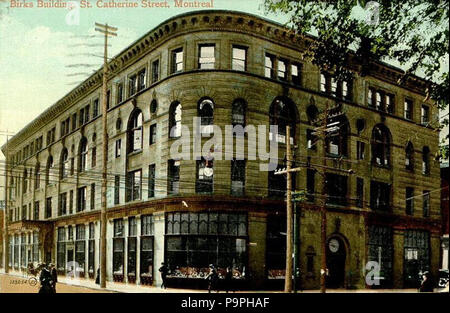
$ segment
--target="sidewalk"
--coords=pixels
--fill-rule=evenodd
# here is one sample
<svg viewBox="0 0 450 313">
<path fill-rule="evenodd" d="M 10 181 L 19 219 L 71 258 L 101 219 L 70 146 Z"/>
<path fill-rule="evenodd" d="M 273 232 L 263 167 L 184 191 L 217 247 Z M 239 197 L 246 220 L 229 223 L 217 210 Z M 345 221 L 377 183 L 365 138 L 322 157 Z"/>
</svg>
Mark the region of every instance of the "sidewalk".
<svg viewBox="0 0 450 313">
<path fill-rule="evenodd" d="M 206 290 L 173 288 L 163 289 L 152 286 L 138 286 L 134 284 L 117 283 L 113 282 L 107 282 L 105 289 L 100 288 L 99 285 L 95 284 L 95 281 L 82 278 L 74 279 L 62 276 L 58 278 L 57 291 L 59 290 L 58 285 L 64 285 L 70 287 L 75 287 L 64 292 L 86 292 L 78 288 L 85 288 L 91 290 L 87 292 L 106 292 L 127 293 L 205 293 L 208 291 Z M 417 289 L 358 289 L 354 290 L 342 289 L 327 289 L 327 293 L 418 293 Z M 20 272 L 12 271 L 5 275 L 3 270 L 0 270 L 0 276 L 9 277 L 12 279 L 17 278 L 29 279 L 30 278 Z M 257 291 L 251 290 L 246 291 L 239 291 L 236 293 L 280 293 L 283 291 L 277 290 L 261 290 Z M 316 293 L 320 293 L 320 290 L 305 290 L 299 292 L 299 294 Z M 39 284 L 38 282 L 37 285 L 33 290 L 38 288 Z"/>
</svg>

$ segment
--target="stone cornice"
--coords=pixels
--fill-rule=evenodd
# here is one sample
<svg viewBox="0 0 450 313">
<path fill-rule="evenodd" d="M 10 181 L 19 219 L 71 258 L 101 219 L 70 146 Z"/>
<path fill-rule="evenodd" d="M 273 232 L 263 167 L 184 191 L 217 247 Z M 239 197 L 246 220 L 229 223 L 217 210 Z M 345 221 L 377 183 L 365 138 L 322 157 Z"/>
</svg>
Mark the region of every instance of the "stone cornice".
<svg viewBox="0 0 450 313">
<path fill-rule="evenodd" d="M 236 11 L 218 10 L 204 10 L 181 14 L 173 17 L 163 22 L 124 49 L 109 62 L 108 69 L 110 73 L 117 73 L 125 69 L 173 37 L 200 31 L 226 31 L 239 32 L 275 42 L 281 45 L 300 51 L 304 50 L 313 37 L 301 37 L 283 25 L 255 15 Z M 102 81 L 103 69 L 101 68 L 96 72 L 47 109 L 10 139 L 9 144 L 12 149 L 24 140 L 19 139 L 46 125 L 49 118 L 57 116 L 64 112 L 78 101 L 101 86 Z M 383 63 L 378 62 L 371 65 L 371 71 L 370 75 L 376 78 L 385 80 L 393 84 L 397 84 L 397 80 L 403 75 L 403 71 Z M 415 76 L 410 76 L 405 87 L 422 94 L 428 82 Z M 2 149 L 4 152 L 5 145 Z"/>
</svg>

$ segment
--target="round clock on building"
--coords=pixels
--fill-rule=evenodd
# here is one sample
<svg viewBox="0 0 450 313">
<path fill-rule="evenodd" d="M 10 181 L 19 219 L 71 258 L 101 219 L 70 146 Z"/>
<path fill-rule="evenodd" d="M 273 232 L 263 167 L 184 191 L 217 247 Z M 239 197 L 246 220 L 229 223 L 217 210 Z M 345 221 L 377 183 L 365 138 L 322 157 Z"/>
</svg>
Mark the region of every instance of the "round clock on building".
<svg viewBox="0 0 450 313">
<path fill-rule="evenodd" d="M 339 249 L 339 241 L 336 239 L 331 239 L 329 242 L 329 250 L 334 253 L 336 253 Z"/>
</svg>

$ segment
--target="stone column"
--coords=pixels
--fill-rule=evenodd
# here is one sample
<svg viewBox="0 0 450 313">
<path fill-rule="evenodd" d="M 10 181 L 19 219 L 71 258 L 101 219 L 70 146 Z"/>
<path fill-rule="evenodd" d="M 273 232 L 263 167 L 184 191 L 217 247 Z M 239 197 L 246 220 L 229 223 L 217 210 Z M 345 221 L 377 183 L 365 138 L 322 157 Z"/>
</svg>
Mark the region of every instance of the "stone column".
<svg viewBox="0 0 450 313">
<path fill-rule="evenodd" d="M 141 227 L 141 215 L 137 215 L 139 216 L 136 216 L 137 233 L 136 234 L 137 238 L 136 239 L 136 285 L 140 285 L 140 254 L 141 248 L 140 250 L 141 243 L 140 245 Z"/>
<path fill-rule="evenodd" d="M 253 287 L 259 288 L 264 284 L 265 278 L 266 233 L 267 225 L 267 216 L 265 215 L 254 212 L 249 212 L 248 221 L 248 234 L 249 238 L 248 247 L 248 269 L 246 272 L 247 277 L 254 286 Z"/>
<path fill-rule="evenodd" d="M 403 288 L 404 277 L 403 276 L 404 251 L 404 232 L 395 228 L 393 231 L 393 244 L 394 248 L 393 255 L 393 288 Z"/>
<path fill-rule="evenodd" d="M 85 223 L 84 225 L 85 229 L 85 267 L 84 265 L 85 270 L 84 275 L 85 273 L 85 279 L 89 279 L 89 223 Z"/>
<path fill-rule="evenodd" d="M 154 229 L 154 256 L 153 260 L 154 264 L 153 266 L 154 270 L 153 285 L 156 286 L 160 286 L 162 281 L 158 271 L 157 270 L 160 266 L 163 261 L 164 263 L 165 239 L 165 216 L 164 212 L 153 213 Z"/>
</svg>

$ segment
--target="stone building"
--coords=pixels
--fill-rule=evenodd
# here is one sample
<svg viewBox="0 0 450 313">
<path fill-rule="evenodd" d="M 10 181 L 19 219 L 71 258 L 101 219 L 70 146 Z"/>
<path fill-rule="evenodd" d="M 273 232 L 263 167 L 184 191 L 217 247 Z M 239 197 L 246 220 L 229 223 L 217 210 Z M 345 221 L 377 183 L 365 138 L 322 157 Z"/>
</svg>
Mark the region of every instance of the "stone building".
<svg viewBox="0 0 450 313">
<path fill-rule="evenodd" d="M 302 289 L 318 288 L 320 283 L 321 238 L 319 206 L 324 198 L 321 192 L 326 177 L 327 243 L 328 287 L 415 287 L 420 270 L 438 271 L 441 229 L 440 192 L 439 164 L 434 157 L 438 150 L 438 133 L 432 126 L 438 108 L 429 100 L 424 101 L 427 81 L 412 76 L 401 87 L 397 82 L 403 71 L 387 64 L 362 62 L 351 55 L 349 67 L 355 74 L 353 80 L 337 83 L 331 73 L 321 73 L 315 65 L 304 61 L 302 54 L 311 38 L 299 38 L 281 25 L 249 14 L 227 11 L 199 11 L 176 16 L 160 24 L 112 59 L 108 67 L 113 74 L 108 81 L 108 109 L 107 280 L 132 284 L 149 285 L 158 283 L 160 262 L 166 262 L 170 268 L 169 283 L 176 286 L 200 284 L 209 264 L 215 264 L 222 275 L 226 267 L 231 267 L 236 284 L 246 288 L 269 288 L 281 285 L 284 277 L 286 236 L 285 200 L 286 178 L 260 169 L 267 161 L 246 156 L 255 151 L 257 140 L 249 134 L 233 136 L 243 140 L 247 151 L 243 159 L 236 153 L 220 158 L 221 146 L 209 150 L 209 157 L 194 159 L 192 144 L 188 150 L 190 159 L 178 159 L 169 152 L 182 133 L 197 131 L 193 118 L 200 117 L 201 145 L 212 139 L 213 124 L 224 131 L 226 125 L 255 126 L 258 130 L 258 145 L 268 149 L 270 141 L 278 144 L 278 165 L 284 167 L 286 143 L 285 126 L 290 125 L 295 163 L 304 167 L 295 175 L 294 189 L 307 191 L 307 199 L 301 203 L 299 257 Z M 36 118 L 1 148 L 9 163 L 8 220 L 10 267 L 15 270 L 23 269 L 28 262 L 46 261 L 55 263 L 61 274 L 93 278 L 99 265 L 102 146 L 101 96 L 102 70 L 99 70 Z M 313 121 L 319 118 L 327 106 L 334 115 L 327 121 L 335 126 L 323 144 L 315 134 Z M 368 261 L 377 262 L 381 269 L 375 277 L 375 284 L 366 282 Z M 278 134 L 267 131 L 261 138 L 259 126 L 279 125 Z M 317 168 L 327 166 L 324 176 Z M 225 150 L 231 145 L 223 139 Z"/>
</svg>

